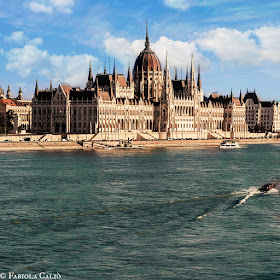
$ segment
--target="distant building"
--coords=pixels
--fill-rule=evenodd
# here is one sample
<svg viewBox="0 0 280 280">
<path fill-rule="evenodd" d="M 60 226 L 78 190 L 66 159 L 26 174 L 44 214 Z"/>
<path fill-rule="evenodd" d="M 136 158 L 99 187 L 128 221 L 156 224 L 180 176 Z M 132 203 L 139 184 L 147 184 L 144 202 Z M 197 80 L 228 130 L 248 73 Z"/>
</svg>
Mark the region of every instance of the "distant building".
<svg viewBox="0 0 280 280">
<path fill-rule="evenodd" d="M 280 108 L 279 102 L 273 101 L 260 101 L 255 91 L 253 92 L 247 92 L 243 100 L 246 108 L 246 122 L 250 131 L 255 132 L 261 131 L 280 132 Z"/>
<path fill-rule="evenodd" d="M 25 132 L 31 130 L 32 116 L 31 101 L 23 100 L 22 90 L 19 88 L 18 96 L 16 98 L 12 98 L 12 94 L 9 85 L 8 88 L 6 97 L 5 99 L 4 91 L 0 86 L 0 125 L 3 129 L 7 121 L 7 112 L 11 110 L 14 116 L 13 121 L 14 129 L 10 133 Z"/>
</svg>

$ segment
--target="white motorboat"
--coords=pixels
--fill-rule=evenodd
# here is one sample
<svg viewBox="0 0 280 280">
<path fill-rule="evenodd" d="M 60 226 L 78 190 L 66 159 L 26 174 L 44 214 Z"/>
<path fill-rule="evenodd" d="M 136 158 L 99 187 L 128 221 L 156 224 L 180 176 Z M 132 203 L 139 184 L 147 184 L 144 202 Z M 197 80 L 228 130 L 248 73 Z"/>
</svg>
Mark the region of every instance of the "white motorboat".
<svg viewBox="0 0 280 280">
<path fill-rule="evenodd" d="M 227 140 L 223 141 L 220 145 L 220 149 L 227 149 L 240 148 L 240 146 L 238 142 L 234 140 Z"/>
</svg>

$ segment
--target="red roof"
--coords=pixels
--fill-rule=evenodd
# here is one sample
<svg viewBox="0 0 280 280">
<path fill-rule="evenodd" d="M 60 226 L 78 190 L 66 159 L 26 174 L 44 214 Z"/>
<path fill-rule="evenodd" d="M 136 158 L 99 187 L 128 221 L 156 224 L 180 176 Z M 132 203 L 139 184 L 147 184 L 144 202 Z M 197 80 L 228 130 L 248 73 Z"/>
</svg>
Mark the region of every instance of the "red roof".
<svg viewBox="0 0 280 280">
<path fill-rule="evenodd" d="M 103 100 L 109 101 L 110 100 L 110 96 L 108 91 L 103 91 L 99 90 L 97 93 L 99 98 L 100 96 L 102 99 Z"/>
<path fill-rule="evenodd" d="M 71 96 L 70 95 L 70 91 L 72 90 L 72 87 L 69 85 L 61 85 L 62 88 L 67 97 Z"/>
<path fill-rule="evenodd" d="M 237 106 L 241 106 L 239 98 L 233 98 L 233 104 L 234 102 Z"/>
<path fill-rule="evenodd" d="M 1 105 L 5 105 L 16 106 L 16 104 L 10 99 L 0 99 L 0 103 Z"/>
<path fill-rule="evenodd" d="M 120 74 L 118 75 L 117 76 L 119 85 L 125 87 L 127 86 L 126 80 L 124 76 L 125 75 Z"/>
</svg>

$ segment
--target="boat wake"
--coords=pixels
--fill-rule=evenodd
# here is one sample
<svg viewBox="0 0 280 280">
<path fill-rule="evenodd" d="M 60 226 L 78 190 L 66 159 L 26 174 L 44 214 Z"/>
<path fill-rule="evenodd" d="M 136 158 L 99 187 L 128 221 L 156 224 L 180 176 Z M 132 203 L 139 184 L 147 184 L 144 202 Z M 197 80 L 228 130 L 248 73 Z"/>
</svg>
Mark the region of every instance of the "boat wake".
<svg viewBox="0 0 280 280">
<path fill-rule="evenodd" d="M 250 187 L 248 190 L 244 190 L 245 194 L 246 194 L 245 197 L 239 200 L 236 205 L 233 206 L 233 208 L 239 207 L 240 206 L 246 202 L 249 198 L 257 194 L 260 194 L 261 193 L 258 188 L 254 187 Z M 238 194 L 242 192 L 240 192 L 235 193 Z"/>
<path fill-rule="evenodd" d="M 251 187 L 248 189 L 244 189 L 240 191 L 235 192 L 228 194 L 228 197 L 239 197 L 237 200 L 229 205 L 223 205 L 219 207 L 216 207 L 212 209 L 208 210 L 204 213 L 195 218 L 197 219 L 195 220 L 200 220 L 204 218 L 210 214 L 216 211 L 219 211 L 227 209 L 234 209 L 246 203 L 248 199 L 256 195 L 263 195 L 278 194 L 280 189 L 274 188 L 265 193 L 260 191 L 259 188 L 255 187 Z"/>
</svg>

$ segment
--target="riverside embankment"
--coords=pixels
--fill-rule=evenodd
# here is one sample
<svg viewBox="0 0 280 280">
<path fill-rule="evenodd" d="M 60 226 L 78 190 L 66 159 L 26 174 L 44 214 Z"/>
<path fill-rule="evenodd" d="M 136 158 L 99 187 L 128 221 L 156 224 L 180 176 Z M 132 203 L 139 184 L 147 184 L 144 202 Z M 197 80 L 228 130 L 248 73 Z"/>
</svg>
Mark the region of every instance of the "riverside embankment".
<svg viewBox="0 0 280 280">
<path fill-rule="evenodd" d="M 101 150 L 107 147 L 116 147 L 119 141 L 103 141 L 85 142 L 84 145 L 81 145 L 76 142 L 72 141 L 68 142 L 56 141 L 58 142 L 0 142 L 0 151 L 28 151 L 47 150 L 51 151 L 56 150 L 92 150 L 96 149 Z M 168 140 L 146 141 L 133 141 L 133 146 L 138 146 L 144 148 L 170 148 L 174 147 L 191 148 L 197 148 L 218 147 L 222 140 L 218 139 L 209 139 L 205 140 Z M 261 139 L 238 139 L 238 141 L 241 145 L 258 144 L 273 144 L 280 143 L 280 138 L 263 138 Z"/>
</svg>

